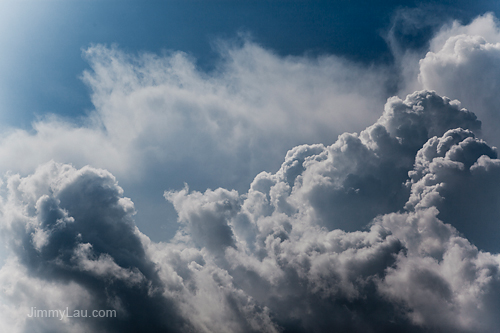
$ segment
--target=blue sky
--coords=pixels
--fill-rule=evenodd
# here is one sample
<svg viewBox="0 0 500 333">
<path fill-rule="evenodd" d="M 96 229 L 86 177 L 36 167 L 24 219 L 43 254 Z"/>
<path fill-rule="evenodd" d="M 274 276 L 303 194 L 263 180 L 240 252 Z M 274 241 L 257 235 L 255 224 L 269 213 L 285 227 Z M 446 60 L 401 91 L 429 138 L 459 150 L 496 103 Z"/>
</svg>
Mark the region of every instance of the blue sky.
<svg viewBox="0 0 500 333">
<path fill-rule="evenodd" d="M 494 332 L 499 326 L 500 291 L 500 161 L 497 148 L 500 144 L 500 9 L 494 1 L 100 1 L 0 0 L 0 329 L 4 332 L 330 332 L 333 326 L 343 332 Z M 116 310 L 117 318 L 66 318 L 29 317 L 32 310 Z"/>
<path fill-rule="evenodd" d="M 392 56 L 384 37 L 392 23 L 396 10 L 408 7 L 429 6 L 427 10 L 434 13 L 438 10 L 441 19 L 456 18 L 465 22 L 486 11 L 496 11 L 498 6 L 492 1 L 479 1 L 471 3 L 466 1 L 327 1 L 149 1 L 145 3 L 138 1 L 2 1 L 0 39 L 2 50 L 0 70 L 2 92 L 0 120 L 5 123 L 27 128 L 35 115 L 41 116 L 48 112 L 73 117 L 83 114 L 92 108 L 88 90 L 78 77 L 89 64 L 81 57 L 81 50 L 97 43 L 109 45 L 115 44 L 128 53 L 182 51 L 192 56 L 203 70 L 210 70 L 219 60 L 212 43 L 219 39 L 236 39 L 239 33 L 249 33 L 257 43 L 281 55 L 334 54 L 365 63 L 392 62 Z M 427 29 L 401 37 L 409 46 L 423 46 L 431 31 L 439 25 L 432 21 Z"/>
</svg>

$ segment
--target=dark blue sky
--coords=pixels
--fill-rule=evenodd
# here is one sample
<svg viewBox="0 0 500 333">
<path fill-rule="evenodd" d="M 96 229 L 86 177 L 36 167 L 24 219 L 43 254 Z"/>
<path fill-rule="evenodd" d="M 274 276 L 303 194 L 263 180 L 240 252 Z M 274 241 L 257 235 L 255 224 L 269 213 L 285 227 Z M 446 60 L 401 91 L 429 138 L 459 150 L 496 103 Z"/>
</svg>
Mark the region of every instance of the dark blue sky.
<svg viewBox="0 0 500 333">
<path fill-rule="evenodd" d="M 81 50 L 94 43 L 116 44 L 127 53 L 177 51 L 183 51 L 193 56 L 201 68 L 209 71 L 217 61 L 217 54 L 213 49 L 213 42 L 218 39 L 235 40 L 240 32 L 251 34 L 254 41 L 281 55 L 300 55 L 337 54 L 363 63 L 390 62 L 392 58 L 384 37 L 394 21 L 394 14 L 399 9 L 420 7 L 434 15 L 438 12 L 443 21 L 453 17 L 466 21 L 486 11 L 495 11 L 498 6 L 492 1 L 443 1 L 439 2 L 419 1 L 352 1 L 346 0 L 326 1 L 116 1 L 72 0 L 68 1 L 5 1 L 0 4 L 0 45 L 0 121 L 5 125 L 28 127 L 34 116 L 52 113 L 71 117 L 81 115 L 92 108 L 88 90 L 78 78 L 88 65 L 81 56 Z M 435 20 L 417 31 L 404 28 L 404 22 L 397 30 L 397 38 L 409 47 L 423 46 L 437 24 Z"/>
</svg>

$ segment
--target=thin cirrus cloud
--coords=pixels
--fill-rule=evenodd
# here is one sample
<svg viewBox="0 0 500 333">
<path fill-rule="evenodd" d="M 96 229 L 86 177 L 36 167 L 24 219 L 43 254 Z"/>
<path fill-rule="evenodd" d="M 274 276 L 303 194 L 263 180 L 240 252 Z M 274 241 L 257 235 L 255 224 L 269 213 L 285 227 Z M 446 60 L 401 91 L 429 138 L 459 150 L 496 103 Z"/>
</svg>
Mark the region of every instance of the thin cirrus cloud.
<svg viewBox="0 0 500 333">
<path fill-rule="evenodd" d="M 496 115 L 489 107 L 491 91 L 476 89 L 476 98 L 488 101 L 468 111 L 467 90 L 453 90 L 460 75 L 482 69 L 476 59 L 489 59 L 495 73 L 496 26 L 493 17 L 484 15 L 465 27 L 458 24 L 442 29 L 431 42 L 430 52 L 418 63 L 423 90 L 386 100 L 387 68 L 364 68 L 335 57 L 317 58 L 279 57 L 249 41 L 239 46 L 221 45 L 221 65 L 211 73 L 200 73 L 186 54 L 128 56 L 116 49 L 97 45 L 84 52 L 93 69 L 82 76 L 91 88 L 95 111 L 78 125 L 50 117 L 34 123 L 34 131 L 13 130 L 3 136 L 0 143 L 1 169 L 13 170 L 4 177 L 1 230 L 11 253 L 0 270 L 2 331 L 83 332 L 191 331 L 200 332 L 320 332 L 335 329 L 354 332 L 493 332 L 498 326 L 499 291 L 498 220 L 500 164 L 496 149 L 488 141 L 496 139 L 492 130 Z M 140 182 L 165 184 L 164 198 L 173 206 L 178 217 L 178 229 L 172 240 L 152 240 L 134 220 L 142 213 L 127 196 L 137 195 Z M 28 318 L 31 306 L 40 309 L 117 309 L 118 318 Z M 195 182 L 194 190 L 175 182 Z M 290 149 L 279 167 L 280 151 Z M 196 178 L 211 178 L 205 183 L 195 183 Z M 131 189 L 124 192 L 118 181 Z M 464 97 L 464 104 L 451 98 Z M 459 84 L 475 84 L 473 79 Z M 439 69 L 443 75 L 430 75 Z"/>
</svg>

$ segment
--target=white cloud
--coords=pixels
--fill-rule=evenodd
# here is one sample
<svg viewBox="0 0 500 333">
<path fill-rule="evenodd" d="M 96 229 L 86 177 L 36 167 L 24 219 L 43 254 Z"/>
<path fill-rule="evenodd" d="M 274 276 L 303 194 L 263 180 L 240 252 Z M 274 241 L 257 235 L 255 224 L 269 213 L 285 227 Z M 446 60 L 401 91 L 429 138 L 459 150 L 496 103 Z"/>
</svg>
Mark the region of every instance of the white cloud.
<svg viewBox="0 0 500 333">
<path fill-rule="evenodd" d="M 484 138 L 496 146 L 500 146 L 500 136 L 497 129 L 500 118 L 498 89 L 499 91 L 500 59 L 500 32 L 497 19 L 490 13 L 477 18 L 468 25 L 462 25 L 457 22 L 443 28 L 430 42 L 430 50 L 420 62 L 419 80 L 423 88 L 436 90 L 440 94 L 453 99 L 459 99 L 465 107 L 474 111 L 483 122 Z"/>
<path fill-rule="evenodd" d="M 82 75 L 92 92 L 91 98 L 96 108 L 88 116 L 72 122 L 52 116 L 35 121 L 32 130 L 11 129 L 0 136 L 0 172 L 9 171 L 26 175 L 32 173 L 38 165 L 52 160 L 80 167 L 87 165 L 107 169 L 117 176 L 138 206 L 137 222 L 153 234 L 161 230 L 157 223 L 149 222 L 160 219 L 166 210 L 156 208 L 163 204 L 160 195 L 165 188 L 180 189 L 186 181 L 195 189 L 214 188 L 220 186 L 244 190 L 259 171 L 277 169 L 285 152 L 298 144 L 335 141 L 337 136 L 347 130 L 360 130 L 374 121 L 386 98 L 387 68 L 364 67 L 334 56 L 325 56 L 317 58 L 297 57 L 280 57 L 254 43 L 243 40 L 240 45 L 219 44 L 221 57 L 218 66 L 208 74 L 198 70 L 193 59 L 180 52 L 163 55 L 144 54 L 132 57 L 117 49 L 97 45 L 83 52 L 91 68 Z M 172 237 L 171 233 L 162 237 Z"/>
<path fill-rule="evenodd" d="M 220 46 L 222 56 L 219 67 L 209 74 L 196 69 L 193 60 L 183 53 L 160 56 L 146 54 L 136 57 L 129 56 L 116 49 L 97 45 L 83 52 L 93 69 L 84 73 L 83 78 L 92 90 L 92 99 L 96 110 L 82 121 L 84 125 L 76 125 L 51 117 L 34 122 L 33 131 L 13 130 L 3 135 L 0 146 L 1 169 L 31 173 L 37 165 L 52 159 L 81 166 L 90 164 L 108 169 L 118 176 L 144 176 L 147 171 L 181 167 L 190 169 L 182 176 L 197 172 L 215 177 L 219 181 L 229 178 L 233 182 L 244 173 L 248 179 L 260 170 L 279 165 L 279 156 L 296 144 L 335 140 L 336 136 L 350 128 L 361 129 L 376 119 L 379 108 L 385 100 L 383 69 L 365 68 L 332 56 L 315 59 L 296 57 L 281 58 L 250 42 L 244 42 L 242 46 Z"/>
</svg>

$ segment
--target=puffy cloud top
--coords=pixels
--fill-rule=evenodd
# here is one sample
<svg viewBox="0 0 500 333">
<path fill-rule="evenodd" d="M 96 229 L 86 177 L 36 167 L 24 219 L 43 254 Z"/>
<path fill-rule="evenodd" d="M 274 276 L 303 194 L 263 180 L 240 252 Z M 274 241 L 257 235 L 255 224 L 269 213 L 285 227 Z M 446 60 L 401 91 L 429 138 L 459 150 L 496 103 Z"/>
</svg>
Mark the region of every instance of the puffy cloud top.
<svg viewBox="0 0 500 333">
<path fill-rule="evenodd" d="M 424 89 L 434 89 L 440 94 L 453 98 L 457 98 L 468 108 L 474 111 L 486 124 L 483 128 L 485 138 L 496 146 L 500 145 L 500 138 L 496 125 L 500 119 L 498 89 L 498 77 L 500 73 L 500 34 L 495 17 L 491 13 L 478 18 L 468 25 L 464 26 L 456 22 L 451 26 L 443 28 L 434 38 L 431 42 L 431 50 L 420 62 L 419 79 Z"/>
</svg>

